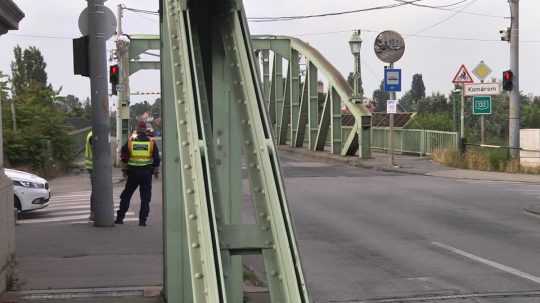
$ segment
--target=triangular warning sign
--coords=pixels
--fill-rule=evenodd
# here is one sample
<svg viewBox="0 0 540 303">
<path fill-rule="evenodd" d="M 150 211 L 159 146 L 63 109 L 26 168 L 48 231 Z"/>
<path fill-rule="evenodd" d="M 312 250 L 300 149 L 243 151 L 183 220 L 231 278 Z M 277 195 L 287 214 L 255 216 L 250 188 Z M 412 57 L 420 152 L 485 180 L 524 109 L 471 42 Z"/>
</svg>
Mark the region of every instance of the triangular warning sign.
<svg viewBox="0 0 540 303">
<path fill-rule="evenodd" d="M 452 81 L 455 84 L 474 83 L 474 81 L 470 74 L 465 65 L 461 65 L 461 66 Z"/>
</svg>

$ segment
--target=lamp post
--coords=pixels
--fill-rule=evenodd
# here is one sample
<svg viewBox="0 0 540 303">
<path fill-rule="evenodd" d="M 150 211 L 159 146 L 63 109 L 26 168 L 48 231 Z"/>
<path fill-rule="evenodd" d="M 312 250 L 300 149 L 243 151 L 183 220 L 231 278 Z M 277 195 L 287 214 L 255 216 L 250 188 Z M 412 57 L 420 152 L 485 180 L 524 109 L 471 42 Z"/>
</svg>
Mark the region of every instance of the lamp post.
<svg viewBox="0 0 540 303">
<path fill-rule="evenodd" d="M 360 58 L 362 42 L 361 35 L 361 30 L 355 30 L 352 35 L 349 43 L 351 51 L 354 57 L 354 62 L 353 85 L 353 103 L 361 103 L 363 98 L 363 94 L 361 74 L 361 60 Z"/>
</svg>

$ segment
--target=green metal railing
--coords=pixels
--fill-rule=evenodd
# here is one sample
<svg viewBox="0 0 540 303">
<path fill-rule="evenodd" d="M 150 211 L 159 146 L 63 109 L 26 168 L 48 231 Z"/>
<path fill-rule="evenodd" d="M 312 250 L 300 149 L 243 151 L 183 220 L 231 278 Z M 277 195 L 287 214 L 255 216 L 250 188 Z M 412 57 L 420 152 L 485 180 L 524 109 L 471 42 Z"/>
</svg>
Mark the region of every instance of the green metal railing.
<svg viewBox="0 0 540 303">
<path fill-rule="evenodd" d="M 430 155 L 437 150 L 443 149 L 458 150 L 458 133 L 454 132 L 437 131 L 429 130 L 407 129 L 394 129 L 393 143 L 395 152 L 398 153 L 408 153 L 422 155 Z M 389 138 L 388 140 L 389 128 L 372 128 L 371 139 L 371 148 L 384 151 L 388 150 Z"/>
</svg>

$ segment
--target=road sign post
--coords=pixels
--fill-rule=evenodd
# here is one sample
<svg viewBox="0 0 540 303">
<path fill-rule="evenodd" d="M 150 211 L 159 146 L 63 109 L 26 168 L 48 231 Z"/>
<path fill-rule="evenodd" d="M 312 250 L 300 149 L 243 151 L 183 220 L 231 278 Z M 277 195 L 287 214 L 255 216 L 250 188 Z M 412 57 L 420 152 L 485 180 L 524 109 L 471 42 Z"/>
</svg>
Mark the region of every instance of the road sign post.
<svg viewBox="0 0 540 303">
<path fill-rule="evenodd" d="M 473 114 L 476 115 L 481 115 L 480 119 L 481 133 L 481 144 L 485 144 L 485 116 L 491 114 L 492 110 L 492 101 L 491 96 L 477 96 L 473 97 Z"/>
<path fill-rule="evenodd" d="M 396 100 L 396 92 L 401 90 L 401 70 L 394 69 L 394 63 L 401 59 L 405 50 L 405 44 L 404 40 L 400 34 L 394 31 L 384 31 L 376 37 L 374 45 L 374 50 L 377 57 L 382 61 L 389 64 L 389 68 L 385 70 L 385 91 L 390 91 L 390 99 Z M 392 166 L 396 166 L 394 155 L 393 137 L 394 113 L 390 113 L 389 145 L 390 165 Z"/>
<path fill-rule="evenodd" d="M 470 74 L 465 65 L 462 64 L 454 77 L 452 81 L 453 83 L 461 86 L 461 98 L 460 121 L 460 149 L 463 153 L 465 149 L 465 127 L 464 122 L 465 118 L 465 114 L 464 110 L 465 106 L 465 84 L 469 84 L 474 83 L 474 81 Z"/>
</svg>

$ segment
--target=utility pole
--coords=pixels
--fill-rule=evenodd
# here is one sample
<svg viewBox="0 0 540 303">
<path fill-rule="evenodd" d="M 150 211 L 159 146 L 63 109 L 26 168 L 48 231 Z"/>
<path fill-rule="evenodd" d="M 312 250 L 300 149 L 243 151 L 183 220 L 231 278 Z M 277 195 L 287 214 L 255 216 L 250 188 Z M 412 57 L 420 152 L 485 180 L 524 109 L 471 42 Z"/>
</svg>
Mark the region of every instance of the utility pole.
<svg viewBox="0 0 540 303">
<path fill-rule="evenodd" d="M 119 77 L 118 99 L 116 111 L 116 130 L 117 152 L 115 162 L 118 167 L 120 164 L 120 152 L 122 145 L 126 143 L 129 131 L 129 105 L 130 101 L 129 72 L 129 42 L 123 38 L 123 29 L 122 25 L 123 13 L 123 7 L 120 3 L 117 8 L 118 9 L 117 16 L 117 22 L 118 26 L 117 31 L 116 43 L 118 63 L 120 72 Z"/>
<path fill-rule="evenodd" d="M 513 88 L 510 92 L 509 117 L 509 143 L 511 150 L 511 157 L 514 159 L 519 159 L 520 137 L 520 100 L 519 77 L 519 0 L 509 0 L 511 15 L 510 51 L 510 68 L 513 73 Z"/>
<path fill-rule="evenodd" d="M 88 0 L 88 6 L 89 51 L 89 62 L 92 112 L 93 148 L 93 186 L 92 191 L 94 196 L 95 206 L 95 226 L 102 227 L 113 227 L 114 217 L 112 179 L 112 159 L 110 141 L 109 103 L 108 92 L 106 41 L 106 35 L 105 0 Z"/>
</svg>

